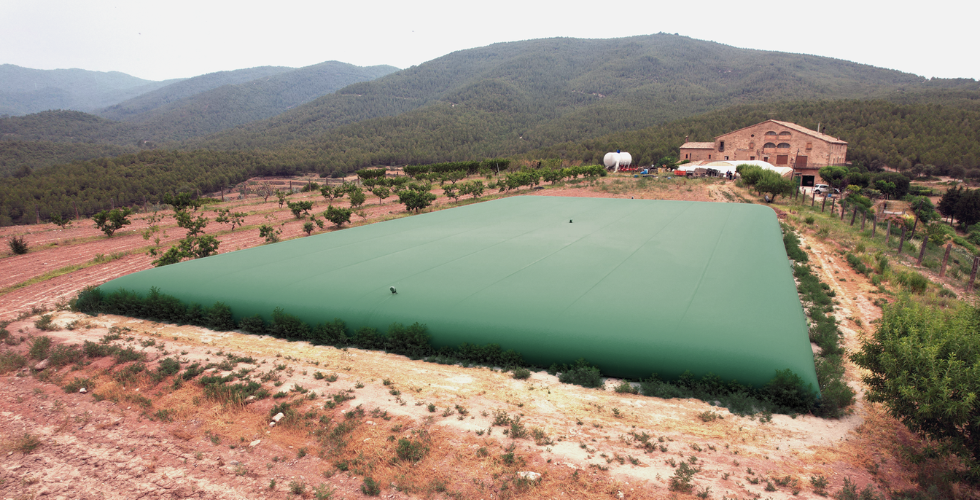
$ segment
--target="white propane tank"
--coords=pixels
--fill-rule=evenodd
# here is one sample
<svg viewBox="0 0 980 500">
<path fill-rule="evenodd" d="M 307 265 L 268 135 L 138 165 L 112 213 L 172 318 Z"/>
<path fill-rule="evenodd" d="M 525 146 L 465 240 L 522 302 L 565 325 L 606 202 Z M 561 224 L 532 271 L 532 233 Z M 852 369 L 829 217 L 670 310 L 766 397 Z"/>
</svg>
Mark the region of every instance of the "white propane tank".
<svg viewBox="0 0 980 500">
<path fill-rule="evenodd" d="M 606 168 L 612 168 L 617 172 L 621 166 L 629 166 L 632 162 L 632 158 L 629 152 L 620 152 L 610 152 L 605 155 L 603 161 Z"/>
<path fill-rule="evenodd" d="M 606 168 L 612 168 L 617 166 L 618 160 L 618 153 L 614 152 L 609 152 L 604 155 L 603 162 Z"/>
</svg>

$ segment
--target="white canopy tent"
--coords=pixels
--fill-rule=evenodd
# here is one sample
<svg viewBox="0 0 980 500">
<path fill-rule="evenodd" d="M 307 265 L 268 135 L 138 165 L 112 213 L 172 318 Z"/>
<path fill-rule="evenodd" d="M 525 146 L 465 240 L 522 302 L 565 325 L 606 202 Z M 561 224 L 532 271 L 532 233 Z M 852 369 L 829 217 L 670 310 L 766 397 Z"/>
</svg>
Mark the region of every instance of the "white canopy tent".
<svg viewBox="0 0 980 500">
<path fill-rule="evenodd" d="M 735 173 L 738 165 L 751 165 L 758 166 L 764 169 L 774 171 L 785 177 L 792 175 L 793 169 L 789 167 L 778 167 L 764 161 L 756 160 L 748 160 L 744 161 L 717 161 L 704 164 L 685 164 L 680 166 L 676 169 L 686 173 L 691 172 L 698 168 L 703 168 L 717 170 L 722 176 L 729 172 Z"/>
</svg>

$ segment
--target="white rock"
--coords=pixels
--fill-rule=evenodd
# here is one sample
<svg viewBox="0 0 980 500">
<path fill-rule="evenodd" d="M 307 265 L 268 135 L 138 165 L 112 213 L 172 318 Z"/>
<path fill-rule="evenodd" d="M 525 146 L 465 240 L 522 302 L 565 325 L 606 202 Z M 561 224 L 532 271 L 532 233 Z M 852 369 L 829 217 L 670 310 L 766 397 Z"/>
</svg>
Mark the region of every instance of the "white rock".
<svg viewBox="0 0 980 500">
<path fill-rule="evenodd" d="M 280 412 L 274 416 L 272 420 L 277 423 L 283 418 L 284 418 L 284 413 Z"/>
<path fill-rule="evenodd" d="M 48 365 L 49 364 L 47 359 L 41 361 L 34 366 L 34 370 L 40 371 L 45 369 Z"/>
<path fill-rule="evenodd" d="M 277 422 L 270 422 L 269 426 L 270 428 L 275 427 L 276 423 Z"/>
<path fill-rule="evenodd" d="M 529 471 L 521 471 L 516 474 L 520 477 L 532 481 L 536 481 L 541 478 L 541 474 L 535 472 Z"/>
<path fill-rule="evenodd" d="M 249 444 L 250 447 L 254 447 L 261 443 L 261 439 L 253 441 Z"/>
<path fill-rule="evenodd" d="M 83 394 L 87 392 L 87 389 L 83 387 L 79 389 L 79 393 L 81 393 Z"/>
<path fill-rule="evenodd" d="M 622 491 L 617 491 L 617 498 L 622 499 L 624 498 L 624 495 Z"/>
</svg>

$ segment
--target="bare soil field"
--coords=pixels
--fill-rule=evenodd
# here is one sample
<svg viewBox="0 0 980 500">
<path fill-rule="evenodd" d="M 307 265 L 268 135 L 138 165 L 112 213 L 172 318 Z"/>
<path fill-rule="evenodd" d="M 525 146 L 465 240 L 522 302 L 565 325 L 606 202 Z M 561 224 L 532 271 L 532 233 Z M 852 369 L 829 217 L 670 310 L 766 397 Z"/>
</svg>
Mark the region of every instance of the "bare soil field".
<svg viewBox="0 0 980 500">
<path fill-rule="evenodd" d="M 939 459 L 920 459 L 926 444 L 876 405 L 863 402 L 859 368 L 847 362 L 846 380 L 860 395 L 850 415 L 836 421 L 804 415 L 739 416 L 700 400 L 667 400 L 613 391 L 620 381 L 608 379 L 604 391 L 563 384 L 545 372 L 533 372 L 526 381 L 492 368 L 438 365 L 380 352 L 317 346 L 267 337 L 164 324 L 116 316 L 91 317 L 61 309 L 53 312 L 53 329 L 44 332 L 35 325 L 43 308 L 56 309 L 83 288 L 152 266 L 138 221 L 108 240 L 86 220 L 65 231 L 51 224 L 1 229 L 0 235 L 25 234 L 32 249 L 27 255 L 0 257 L 0 319 L 12 320 L 0 353 L 28 354 L 35 338 L 50 337 L 54 348 L 116 338 L 111 344 L 145 355 L 142 362 L 92 355 L 85 362 L 45 367 L 36 360 L 0 376 L 0 498 L 366 498 L 375 494 L 392 499 L 611 498 L 820 498 L 848 486 L 886 493 L 918 489 L 918 483 L 948 472 L 952 466 Z M 853 352 L 882 312 L 868 298 L 873 287 L 838 257 L 834 243 L 802 233 L 815 270 L 837 293 L 845 347 Z M 597 186 L 571 185 L 520 192 L 516 195 L 598 196 L 738 202 L 748 195 L 729 183 L 685 181 L 669 189 L 638 184 L 630 178 L 606 178 Z M 213 222 L 223 253 L 259 245 L 258 224 L 282 225 L 284 238 L 305 236 L 301 222 L 274 201 L 245 199 L 218 205 L 249 213 L 245 227 L 232 232 Z M 204 375 L 234 375 L 237 383 L 258 382 L 275 397 L 238 401 L 207 391 L 197 379 L 183 380 L 182 373 L 195 364 L 215 364 Z M 368 222 L 404 215 L 403 205 L 370 197 L 362 218 Z M 977 498 L 977 492 L 954 484 L 945 493 L 954 498 Z M 183 235 L 169 217 L 161 225 L 172 242 Z M 290 199 L 316 199 L 319 213 L 328 205 L 320 195 L 296 194 Z M 162 375 L 167 360 L 178 360 L 181 373 Z M 50 278 L 45 274 L 74 264 L 88 265 Z M 107 262 L 92 262 L 96 255 L 124 254 Z M 285 417 L 271 425 L 278 412 Z"/>
</svg>

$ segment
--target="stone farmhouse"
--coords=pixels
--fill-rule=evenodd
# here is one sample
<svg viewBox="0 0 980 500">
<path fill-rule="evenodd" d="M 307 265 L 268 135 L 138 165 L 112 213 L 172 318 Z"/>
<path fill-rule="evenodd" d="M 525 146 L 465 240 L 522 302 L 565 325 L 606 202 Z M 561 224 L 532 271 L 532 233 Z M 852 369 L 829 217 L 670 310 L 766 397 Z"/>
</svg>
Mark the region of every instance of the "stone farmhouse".
<svg viewBox="0 0 980 500">
<path fill-rule="evenodd" d="M 820 180 L 817 171 L 824 166 L 845 164 L 848 143 L 837 138 L 788 122 L 773 120 L 763 122 L 716 137 L 714 142 L 685 142 L 680 148 L 679 159 L 706 164 L 715 161 L 733 161 L 756 160 L 765 161 L 777 166 L 787 166 L 793 168 L 793 177 L 801 177 L 801 186 L 812 186 Z"/>
</svg>

